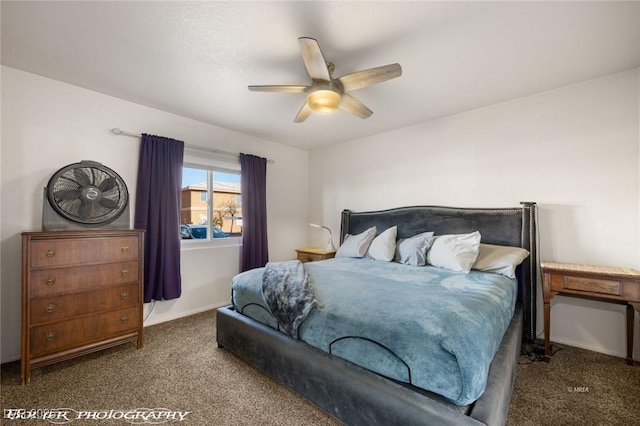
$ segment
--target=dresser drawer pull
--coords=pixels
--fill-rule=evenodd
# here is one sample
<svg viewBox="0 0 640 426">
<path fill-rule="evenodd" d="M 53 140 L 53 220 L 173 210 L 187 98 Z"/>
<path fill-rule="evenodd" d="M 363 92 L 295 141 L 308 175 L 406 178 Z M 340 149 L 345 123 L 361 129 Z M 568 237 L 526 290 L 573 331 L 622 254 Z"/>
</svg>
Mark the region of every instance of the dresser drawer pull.
<svg viewBox="0 0 640 426">
<path fill-rule="evenodd" d="M 56 280 L 55 278 L 47 278 L 46 281 L 45 280 L 47 286 L 53 286 L 55 284 Z"/>
<path fill-rule="evenodd" d="M 121 252 L 124 253 L 128 253 L 129 251 L 129 246 L 125 245 L 121 246 Z"/>
<path fill-rule="evenodd" d="M 128 297 L 128 292 L 122 292 L 120 295 L 123 300 L 126 300 Z"/>
<path fill-rule="evenodd" d="M 56 252 L 55 250 L 51 249 L 50 249 L 46 251 L 46 256 L 49 258 L 51 258 L 55 256 Z"/>
<path fill-rule="evenodd" d="M 120 270 L 120 272 L 122 276 L 124 276 L 128 275 L 129 271 L 128 269 L 124 268 Z"/>
<path fill-rule="evenodd" d="M 54 340 L 56 336 L 56 333 L 52 332 L 47 332 L 45 336 L 47 340 L 48 341 L 50 342 Z"/>
<path fill-rule="evenodd" d="M 45 307 L 45 311 L 48 313 L 52 313 L 55 309 L 57 307 L 53 304 L 49 304 Z"/>
<path fill-rule="evenodd" d="M 123 315 L 121 318 L 121 322 L 125 324 L 128 323 L 129 319 L 127 315 Z"/>
</svg>

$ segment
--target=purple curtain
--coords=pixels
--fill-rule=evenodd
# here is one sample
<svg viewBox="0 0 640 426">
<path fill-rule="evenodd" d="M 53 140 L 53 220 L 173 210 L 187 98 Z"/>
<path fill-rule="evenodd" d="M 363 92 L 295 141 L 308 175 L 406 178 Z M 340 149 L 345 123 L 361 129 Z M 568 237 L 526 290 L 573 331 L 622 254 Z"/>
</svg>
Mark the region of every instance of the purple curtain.
<svg viewBox="0 0 640 426">
<path fill-rule="evenodd" d="M 144 302 L 148 303 L 152 300 L 165 300 L 179 298 L 181 293 L 180 250 L 180 237 L 179 233 L 182 173 L 184 142 L 157 136 L 143 134 L 141 140 L 136 196 L 134 228 L 145 230 L 144 245 Z"/>
<path fill-rule="evenodd" d="M 243 241 L 241 263 L 241 271 L 252 269 L 265 266 L 268 261 L 267 226 L 266 213 L 266 171 L 267 159 L 247 154 L 240 154 L 242 203 L 242 220 L 243 224 L 242 233 Z"/>
</svg>

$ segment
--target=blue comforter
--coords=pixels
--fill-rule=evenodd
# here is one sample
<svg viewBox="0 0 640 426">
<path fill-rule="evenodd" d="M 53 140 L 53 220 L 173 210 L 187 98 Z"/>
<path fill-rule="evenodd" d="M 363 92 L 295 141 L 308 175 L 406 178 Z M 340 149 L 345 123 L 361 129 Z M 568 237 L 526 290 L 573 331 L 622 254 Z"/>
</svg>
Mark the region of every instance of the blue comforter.
<svg viewBox="0 0 640 426">
<path fill-rule="evenodd" d="M 433 267 L 416 267 L 390 262 L 383 262 L 366 259 L 340 258 L 304 264 L 317 301 L 317 307 L 299 327 L 299 340 L 380 374 L 441 395 L 457 405 L 466 405 L 476 400 L 485 390 L 489 366 L 514 313 L 516 295 L 516 281 L 501 275 L 473 271 L 467 275 Z M 261 292 L 263 268 L 240 273 L 233 279 L 232 302 L 238 311 L 275 328 L 277 324 L 270 315 Z"/>
</svg>

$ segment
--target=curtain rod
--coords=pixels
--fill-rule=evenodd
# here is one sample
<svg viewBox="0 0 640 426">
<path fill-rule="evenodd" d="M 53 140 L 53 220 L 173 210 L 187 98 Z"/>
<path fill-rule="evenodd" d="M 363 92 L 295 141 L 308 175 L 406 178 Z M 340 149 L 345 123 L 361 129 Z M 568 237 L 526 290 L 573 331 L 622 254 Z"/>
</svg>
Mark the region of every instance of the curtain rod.
<svg viewBox="0 0 640 426">
<path fill-rule="evenodd" d="M 185 143 L 185 147 L 192 149 L 200 150 L 209 152 L 214 153 L 239 157 L 239 153 L 230 152 L 213 148 L 209 148 L 195 145 L 190 145 Z M 143 135 L 124 131 L 118 128 L 113 128 L 109 130 L 111 134 L 121 136 L 128 136 L 141 138 L 141 136 Z M 270 159 L 266 159 L 268 163 L 273 164 L 276 162 Z"/>
</svg>

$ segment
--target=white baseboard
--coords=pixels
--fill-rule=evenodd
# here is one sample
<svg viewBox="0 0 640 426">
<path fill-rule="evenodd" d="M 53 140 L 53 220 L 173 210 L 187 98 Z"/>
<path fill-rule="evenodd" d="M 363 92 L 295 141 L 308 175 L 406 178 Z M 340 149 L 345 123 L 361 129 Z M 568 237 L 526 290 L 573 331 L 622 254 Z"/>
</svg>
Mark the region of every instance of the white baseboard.
<svg viewBox="0 0 640 426">
<path fill-rule="evenodd" d="M 15 354 L 12 354 L 7 357 L 7 359 L 2 359 L 1 363 L 4 364 L 16 361 L 19 361 L 21 358 L 21 354 L 19 353 Z"/>
<path fill-rule="evenodd" d="M 230 300 L 229 302 L 215 304 L 211 305 L 203 306 L 189 310 L 183 310 L 177 313 L 173 314 L 169 313 L 155 318 L 152 316 L 144 322 L 144 327 L 146 327 L 170 321 L 204 312 L 226 306 L 230 304 Z"/>
<path fill-rule="evenodd" d="M 587 350 L 594 352 L 601 353 L 621 358 L 626 358 L 626 352 L 613 351 L 603 347 L 599 346 L 586 345 L 582 343 L 568 339 L 553 339 L 550 343 L 557 343 L 575 347 Z M 638 354 L 634 354 L 634 360 L 638 360 Z"/>
</svg>

